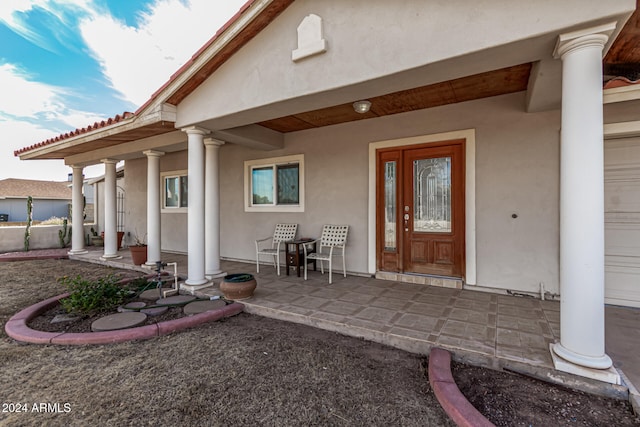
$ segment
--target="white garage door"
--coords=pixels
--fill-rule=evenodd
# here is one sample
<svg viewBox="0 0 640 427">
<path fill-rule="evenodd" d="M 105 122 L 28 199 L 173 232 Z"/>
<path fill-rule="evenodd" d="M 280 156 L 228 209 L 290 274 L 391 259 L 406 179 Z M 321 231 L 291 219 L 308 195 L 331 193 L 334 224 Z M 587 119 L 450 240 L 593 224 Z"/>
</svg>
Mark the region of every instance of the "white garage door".
<svg viewBox="0 0 640 427">
<path fill-rule="evenodd" d="M 640 137 L 605 140 L 605 282 L 605 303 L 610 304 L 640 307 Z"/>
</svg>

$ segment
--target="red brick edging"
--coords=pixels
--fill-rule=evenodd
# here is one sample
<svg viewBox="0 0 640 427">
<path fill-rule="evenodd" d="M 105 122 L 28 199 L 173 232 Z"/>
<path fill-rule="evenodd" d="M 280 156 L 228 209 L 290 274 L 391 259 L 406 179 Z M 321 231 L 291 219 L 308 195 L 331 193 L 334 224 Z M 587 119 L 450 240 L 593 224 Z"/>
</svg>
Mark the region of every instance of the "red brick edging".
<svg viewBox="0 0 640 427">
<path fill-rule="evenodd" d="M 204 323 L 235 315 L 243 311 L 245 305 L 235 302 L 220 308 L 194 315 L 150 325 L 120 330 L 84 333 L 48 332 L 38 331 L 30 328 L 26 325 L 30 320 L 58 304 L 60 300 L 70 294 L 66 293 L 48 299 L 33 305 L 19 312 L 9 319 L 4 327 L 8 336 L 19 341 L 38 344 L 82 345 L 89 344 L 102 344 L 115 343 L 148 338 L 165 335 Z"/>
<path fill-rule="evenodd" d="M 483 416 L 476 408 L 471 405 L 458 388 L 453 379 L 450 367 L 451 360 L 451 356 L 449 352 L 443 349 L 437 348 L 433 348 L 430 352 L 428 370 L 429 381 L 434 392 L 440 404 L 447 414 L 458 426 L 479 427 L 494 427 L 496 426 Z"/>
</svg>

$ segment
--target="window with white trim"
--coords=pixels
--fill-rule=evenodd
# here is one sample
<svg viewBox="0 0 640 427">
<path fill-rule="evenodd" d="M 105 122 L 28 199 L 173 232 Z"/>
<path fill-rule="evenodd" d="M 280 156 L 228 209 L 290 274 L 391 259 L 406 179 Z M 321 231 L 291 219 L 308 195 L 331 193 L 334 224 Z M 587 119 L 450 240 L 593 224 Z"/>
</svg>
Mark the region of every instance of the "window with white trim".
<svg viewBox="0 0 640 427">
<path fill-rule="evenodd" d="M 283 157 L 245 161 L 245 177 L 244 181 L 245 193 L 245 211 L 280 212 L 304 212 L 304 155 L 293 155 Z"/>
<path fill-rule="evenodd" d="M 188 206 L 188 177 L 186 171 L 175 171 L 162 174 L 163 192 L 163 203 L 162 207 L 164 212 L 175 211 L 186 211 Z"/>
</svg>

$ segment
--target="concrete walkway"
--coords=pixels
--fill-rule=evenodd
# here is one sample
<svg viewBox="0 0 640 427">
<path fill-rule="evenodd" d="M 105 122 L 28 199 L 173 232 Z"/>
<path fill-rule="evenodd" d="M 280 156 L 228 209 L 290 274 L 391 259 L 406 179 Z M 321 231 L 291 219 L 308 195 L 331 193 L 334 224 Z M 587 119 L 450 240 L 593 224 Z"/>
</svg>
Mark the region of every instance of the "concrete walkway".
<svg viewBox="0 0 640 427">
<path fill-rule="evenodd" d="M 559 380 L 572 386 L 611 395 L 624 392 L 622 388 L 554 371 L 548 345 L 560 339 L 560 305 L 558 301 L 548 301 L 467 290 L 460 290 L 380 280 L 368 277 L 333 275 L 333 284 L 329 286 L 327 276 L 310 270 L 308 282 L 294 274 L 277 276 L 273 266 L 264 265 L 259 275 L 255 273 L 255 264 L 222 261 L 222 269 L 228 273 L 250 273 L 256 276 L 258 287 L 253 298 L 243 301 L 247 312 L 278 319 L 300 323 L 378 342 L 416 353 L 428 354 L 432 347 L 440 347 L 451 351 L 455 359 L 491 367 L 517 370 L 543 378 Z M 614 359 L 614 364 L 632 384 L 640 384 L 640 310 L 607 306 L 606 311 L 606 339 L 607 353 Z M 164 253 L 163 262 L 178 262 L 180 275 L 186 278 L 187 256 Z M 128 251 L 121 251 L 122 259 L 108 261 L 109 265 L 127 268 L 132 267 Z M 99 260 L 100 251 L 70 257 L 93 262 L 106 263 Z M 219 294 L 218 280 L 213 287 L 204 289 L 202 295 Z M 142 272 L 150 270 L 138 267 Z"/>
</svg>

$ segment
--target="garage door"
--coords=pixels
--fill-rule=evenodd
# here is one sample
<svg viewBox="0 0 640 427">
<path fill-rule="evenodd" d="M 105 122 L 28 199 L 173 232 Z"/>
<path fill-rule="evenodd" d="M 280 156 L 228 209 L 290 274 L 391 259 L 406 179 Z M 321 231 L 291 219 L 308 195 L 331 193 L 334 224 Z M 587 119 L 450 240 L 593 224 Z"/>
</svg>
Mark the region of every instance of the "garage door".
<svg viewBox="0 0 640 427">
<path fill-rule="evenodd" d="M 640 307 L 640 137 L 605 140 L 605 301 L 608 304 Z"/>
</svg>

